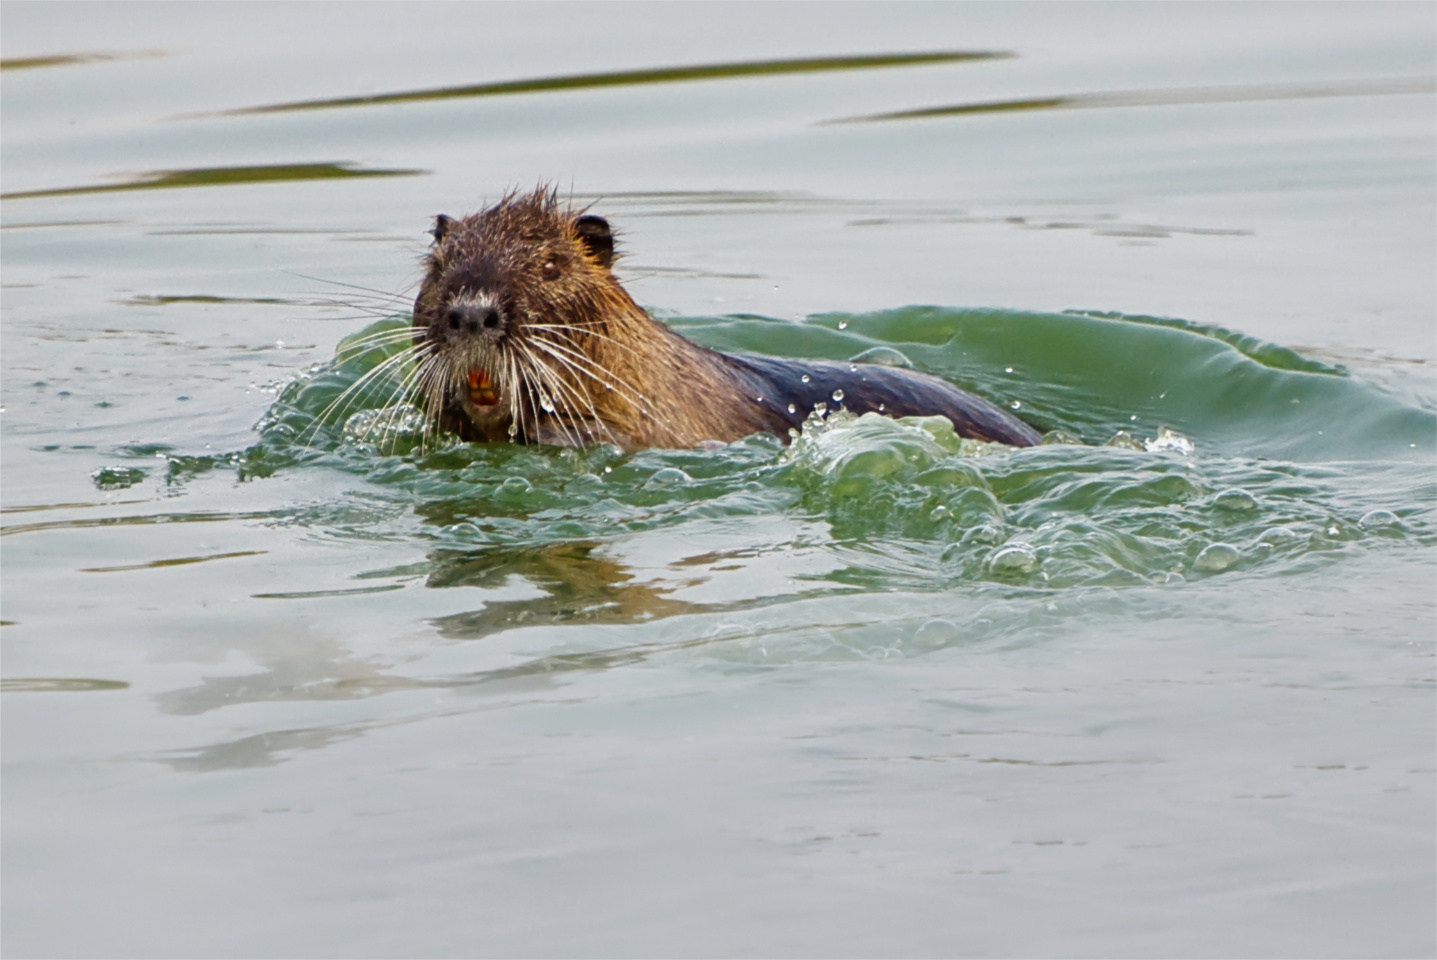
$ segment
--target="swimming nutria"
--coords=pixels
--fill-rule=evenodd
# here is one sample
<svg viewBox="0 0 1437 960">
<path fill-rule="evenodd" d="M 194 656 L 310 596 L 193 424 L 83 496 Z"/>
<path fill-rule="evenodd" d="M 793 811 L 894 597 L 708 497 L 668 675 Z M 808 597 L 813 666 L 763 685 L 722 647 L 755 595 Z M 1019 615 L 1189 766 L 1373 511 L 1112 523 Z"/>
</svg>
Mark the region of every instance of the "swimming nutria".
<svg viewBox="0 0 1437 960">
<path fill-rule="evenodd" d="M 771 432 L 786 440 L 818 405 L 899 416 L 942 414 L 950 419 L 961 436 L 1022 446 L 1036 445 L 1040 434 L 1008 413 L 933 376 L 888 366 L 727 355 L 696 345 L 645 314 L 610 272 L 615 255 L 613 234 L 604 218 L 560 207 L 556 191 L 540 188 L 529 194 L 509 194 L 487 210 L 462 219 L 439 215 L 413 315 L 417 384 L 429 410 L 441 426 L 467 440 L 505 440 L 575 446 L 607 441 L 627 450 L 645 447 L 694 447 L 706 441 L 732 441 L 756 432 Z"/>
</svg>

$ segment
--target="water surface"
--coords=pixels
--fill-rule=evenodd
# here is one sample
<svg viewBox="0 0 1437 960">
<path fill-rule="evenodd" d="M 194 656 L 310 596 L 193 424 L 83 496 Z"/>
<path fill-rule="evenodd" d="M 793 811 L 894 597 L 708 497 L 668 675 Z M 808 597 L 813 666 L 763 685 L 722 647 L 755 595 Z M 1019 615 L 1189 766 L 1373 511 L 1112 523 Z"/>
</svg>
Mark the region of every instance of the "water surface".
<svg viewBox="0 0 1437 960">
<path fill-rule="evenodd" d="M 1419 5 L 1046 5 L 553 7 L 542 31 L 524 6 L 4 6 L 3 10 L 3 543 L 4 951 L 25 956 L 764 955 L 1431 956 L 1437 895 L 1433 707 L 1437 422 L 1433 8 Z M 935 422 L 818 417 L 792 445 L 758 436 L 714 450 L 637 452 L 470 445 L 370 425 L 403 420 L 384 384 L 330 405 L 387 354 L 358 338 L 403 325 L 434 213 L 460 214 L 544 178 L 622 229 L 622 276 L 640 302 L 687 335 L 715 348 L 805 358 L 907 361 L 1011 406 L 1055 441 L 1022 452 L 961 442 Z"/>
</svg>

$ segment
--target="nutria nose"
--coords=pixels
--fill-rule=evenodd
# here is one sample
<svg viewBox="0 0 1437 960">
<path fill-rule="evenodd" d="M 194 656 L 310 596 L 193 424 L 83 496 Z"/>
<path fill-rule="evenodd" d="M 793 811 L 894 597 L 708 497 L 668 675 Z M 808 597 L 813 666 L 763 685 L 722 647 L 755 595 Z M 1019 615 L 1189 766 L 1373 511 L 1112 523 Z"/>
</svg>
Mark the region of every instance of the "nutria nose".
<svg viewBox="0 0 1437 960">
<path fill-rule="evenodd" d="M 503 321 L 497 308 L 489 305 L 475 304 L 455 304 L 450 307 L 446 315 L 448 326 L 452 331 L 476 334 L 482 331 L 496 333 L 502 331 Z"/>
</svg>

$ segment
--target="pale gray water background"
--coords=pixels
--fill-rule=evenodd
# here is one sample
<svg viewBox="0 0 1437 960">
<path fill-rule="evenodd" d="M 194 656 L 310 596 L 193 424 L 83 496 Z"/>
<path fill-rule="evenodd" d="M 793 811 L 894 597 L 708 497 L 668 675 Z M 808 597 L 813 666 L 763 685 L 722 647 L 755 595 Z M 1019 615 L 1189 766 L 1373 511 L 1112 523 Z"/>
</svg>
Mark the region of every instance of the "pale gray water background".
<svg viewBox="0 0 1437 960">
<path fill-rule="evenodd" d="M 1437 16 L 1432 5 L 56 5 L 7 2 L 0 11 L 3 57 L 115 56 L 3 71 L 3 247 L 3 949 L 7 956 L 819 955 L 1430 956 L 1436 951 L 1433 473 Z M 590 202 L 622 229 L 636 299 L 712 342 L 795 353 L 819 349 L 788 328 L 694 320 L 738 313 L 789 321 L 926 304 L 1027 314 L 1104 310 L 1216 325 L 1350 370 L 1348 399 L 1321 409 L 1339 439 L 1287 435 L 1275 408 L 1131 406 L 1134 429 L 1178 422 L 1198 446 L 1192 457 L 1057 448 L 979 459 L 1010 526 L 1051 550 L 1027 579 L 997 576 L 957 525 L 846 497 L 758 442 L 710 455 L 477 457 L 445 468 L 364 454 L 240 474 L 224 456 L 259 446 L 254 427 L 281 391 L 367 322 L 347 285 L 410 292 L 434 213 L 462 213 L 543 178 Z M 926 51 L 1008 52 L 1011 57 L 227 115 L 269 105 L 659 67 Z M 1143 371 L 1146 339 L 1127 335 L 1085 368 L 1116 411 L 1135 371 L 1214 395 L 1226 381 L 1200 364 Z M 1086 407 L 1027 394 L 1021 379 L 1059 370 L 1062 348 L 1013 336 L 999 342 L 1044 426 L 1082 424 Z M 330 164 L 397 175 L 243 183 L 231 168 Z M 1111 503 L 1149 470 L 1182 486 L 1150 516 L 1118 515 Z M 1148 558 L 1154 543 L 1178 543 L 1162 560 L 1089 576 L 1083 537 Z M 20 196 L 214 169 L 215 185 Z M 1244 559 L 1225 571 L 1198 566 L 1196 548 L 1230 527 Z M 1359 400 L 1393 423 L 1364 448 L 1341 416 Z M 843 124 L 881 113 L 1005 103 L 1011 108 Z M 1247 489 L 1258 521 L 1240 528 L 1220 496 Z M 697 478 L 690 493 L 667 494 L 651 475 L 667 466 Z M 1065 471 L 1105 471 L 1091 507 Z M 1052 499 L 1024 499 L 1024 470 L 1055 486 Z M 1301 549 L 1257 534 L 1286 524 Z"/>
</svg>

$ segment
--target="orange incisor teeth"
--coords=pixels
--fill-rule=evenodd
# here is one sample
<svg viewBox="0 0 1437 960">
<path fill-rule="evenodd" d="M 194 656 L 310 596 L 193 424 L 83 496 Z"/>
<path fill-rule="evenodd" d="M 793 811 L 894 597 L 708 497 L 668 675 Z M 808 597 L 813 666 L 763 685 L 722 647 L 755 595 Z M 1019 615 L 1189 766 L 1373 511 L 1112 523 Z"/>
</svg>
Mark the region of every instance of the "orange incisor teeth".
<svg viewBox="0 0 1437 960">
<path fill-rule="evenodd" d="M 487 371 L 478 368 L 469 370 L 467 375 L 470 391 L 470 401 L 476 405 L 487 406 L 497 403 L 498 399 L 496 392 L 492 388 L 490 378 Z"/>
</svg>

